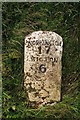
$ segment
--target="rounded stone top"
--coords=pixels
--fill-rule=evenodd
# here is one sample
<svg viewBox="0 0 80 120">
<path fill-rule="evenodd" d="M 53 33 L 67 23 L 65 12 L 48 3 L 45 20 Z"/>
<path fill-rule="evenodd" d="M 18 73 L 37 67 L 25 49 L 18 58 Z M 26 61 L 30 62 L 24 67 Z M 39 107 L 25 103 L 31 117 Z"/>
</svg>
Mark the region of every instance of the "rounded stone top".
<svg viewBox="0 0 80 120">
<path fill-rule="evenodd" d="M 55 41 L 55 45 L 59 45 L 58 46 L 60 45 L 58 44 L 59 42 L 61 47 L 63 44 L 62 37 L 56 33 L 51 31 L 36 31 L 30 34 L 25 37 L 25 43 L 27 39 L 27 41 L 36 41 L 38 40 L 39 41 L 45 40 L 48 41 Z"/>
<path fill-rule="evenodd" d="M 63 41 L 61 36 L 54 32 L 50 31 L 36 31 L 30 34 L 25 37 L 25 43 L 27 46 L 28 42 L 29 42 L 31 46 L 35 45 L 36 46 L 54 46 L 55 48 L 55 50 L 58 55 L 61 54 L 62 54 Z"/>
</svg>

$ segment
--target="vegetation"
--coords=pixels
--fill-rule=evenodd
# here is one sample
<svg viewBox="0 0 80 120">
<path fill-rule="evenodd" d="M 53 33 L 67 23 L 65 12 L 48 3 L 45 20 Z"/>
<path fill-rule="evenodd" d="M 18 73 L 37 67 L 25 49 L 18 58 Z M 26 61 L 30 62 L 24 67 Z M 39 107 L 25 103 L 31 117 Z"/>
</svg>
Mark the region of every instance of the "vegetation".
<svg viewBox="0 0 80 120">
<path fill-rule="evenodd" d="M 2 98 L 3 104 L 3 116 L 4 120 L 9 119 L 16 118 L 16 120 L 22 118 L 31 119 L 52 120 L 58 119 L 65 120 L 79 120 L 80 118 L 80 99 L 79 101 L 80 96 L 78 86 L 80 78 L 80 65 L 79 56 L 80 52 L 79 41 L 79 13 L 80 3 L 55 3 L 49 3 L 51 2 L 46 3 L 40 2 L 42 3 L 36 3 L 38 2 L 32 3 L 17 3 L 19 2 L 14 3 L 10 3 L 6 2 L 8 3 L 3 3 L 2 8 L 2 16 L 3 14 L 2 21 L 3 40 L 2 49 L 2 64 L 3 72 L 2 70 L 3 92 Z M 63 49 L 62 68 L 62 101 L 53 106 L 41 107 L 43 108 L 37 109 L 29 108 L 27 99 L 26 94 L 23 87 L 23 76 L 24 76 L 23 72 L 24 48 L 24 40 L 25 36 L 34 31 L 38 31 L 39 30 L 44 30 L 53 31 L 57 33 L 62 36 L 64 43 Z"/>
</svg>

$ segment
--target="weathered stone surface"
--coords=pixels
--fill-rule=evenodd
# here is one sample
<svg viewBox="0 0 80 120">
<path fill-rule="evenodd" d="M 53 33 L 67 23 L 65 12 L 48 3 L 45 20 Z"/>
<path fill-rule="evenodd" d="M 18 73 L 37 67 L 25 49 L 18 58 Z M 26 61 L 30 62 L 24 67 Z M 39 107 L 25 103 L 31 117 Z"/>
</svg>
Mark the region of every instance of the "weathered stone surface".
<svg viewBox="0 0 80 120">
<path fill-rule="evenodd" d="M 49 96 L 47 91 L 46 91 L 42 89 L 39 93 L 41 98 L 45 98 L 45 97 Z"/>
<path fill-rule="evenodd" d="M 24 61 L 24 74 L 25 72 L 24 81 L 24 85 L 28 94 L 28 97 L 30 102 L 34 102 L 34 105 L 38 105 L 50 104 L 55 102 L 60 101 L 61 95 L 61 64 L 62 52 L 62 48 L 63 44 L 62 37 L 55 33 L 56 32 L 42 31 L 38 31 L 34 32 L 30 35 L 26 36 L 25 40 Z"/>
</svg>

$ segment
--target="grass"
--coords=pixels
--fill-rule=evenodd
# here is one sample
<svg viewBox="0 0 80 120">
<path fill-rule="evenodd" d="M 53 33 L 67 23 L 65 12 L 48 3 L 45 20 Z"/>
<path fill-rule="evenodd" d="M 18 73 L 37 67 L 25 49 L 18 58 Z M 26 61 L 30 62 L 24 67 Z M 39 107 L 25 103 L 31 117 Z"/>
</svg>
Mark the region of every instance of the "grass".
<svg viewBox="0 0 80 120">
<path fill-rule="evenodd" d="M 10 3 L 6 2 L 8 3 L 3 3 L 2 8 L 3 6 L 3 18 L 2 16 L 3 23 L 3 34 L 2 55 L 2 69 L 3 93 L 2 97 L 3 105 L 3 118 L 6 119 L 11 119 L 13 118 L 18 119 L 22 118 L 31 119 L 52 120 L 58 119 L 65 120 L 79 120 L 80 118 L 79 111 L 80 113 L 80 101 L 79 103 L 80 94 L 78 90 L 78 86 L 80 73 L 79 70 L 80 70 L 79 57 L 78 43 L 79 29 L 79 3 Z M 62 69 L 62 101 L 53 106 L 49 106 L 43 107 L 39 109 L 33 109 L 28 106 L 28 99 L 23 87 L 23 78 L 24 74 L 23 74 L 24 47 L 24 40 L 25 36 L 37 30 L 44 30 L 53 31 L 57 33 L 62 36 L 64 44 L 63 48 Z"/>
</svg>

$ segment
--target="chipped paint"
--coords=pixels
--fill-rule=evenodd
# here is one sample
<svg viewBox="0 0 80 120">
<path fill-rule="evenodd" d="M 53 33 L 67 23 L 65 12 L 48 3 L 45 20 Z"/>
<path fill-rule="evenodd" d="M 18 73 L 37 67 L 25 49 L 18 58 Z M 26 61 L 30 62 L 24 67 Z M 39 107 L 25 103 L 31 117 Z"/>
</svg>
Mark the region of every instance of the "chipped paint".
<svg viewBox="0 0 80 120">
<path fill-rule="evenodd" d="M 63 44 L 62 37 L 56 33 L 55 32 L 43 31 L 36 31 L 31 34 L 27 36 L 26 36 L 25 40 L 24 53 L 24 75 L 25 73 L 24 80 L 24 87 L 25 87 L 28 94 L 28 98 L 33 107 L 37 105 L 39 106 L 47 104 L 53 104 L 55 102 L 60 101 L 61 97 L 61 66 L 62 50 Z"/>
</svg>

